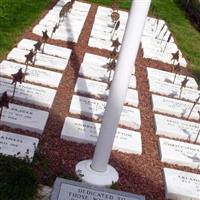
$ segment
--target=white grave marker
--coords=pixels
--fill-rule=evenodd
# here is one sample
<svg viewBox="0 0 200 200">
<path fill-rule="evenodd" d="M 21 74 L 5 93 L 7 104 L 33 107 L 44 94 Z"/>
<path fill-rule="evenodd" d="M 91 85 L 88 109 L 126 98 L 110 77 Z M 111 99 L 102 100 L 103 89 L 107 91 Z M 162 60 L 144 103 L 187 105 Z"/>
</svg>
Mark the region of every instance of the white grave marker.
<svg viewBox="0 0 200 200">
<path fill-rule="evenodd" d="M 166 114 L 174 115 L 178 117 L 182 117 L 187 118 L 194 104 L 193 103 L 185 102 L 187 101 L 178 100 L 166 97 L 156 95 L 152 95 L 153 108 L 153 112 L 154 111 Z M 190 120 L 191 119 L 199 120 L 199 116 L 198 112 L 200 109 L 200 105 L 196 105 L 193 110 L 193 111 L 190 116 Z"/>
<path fill-rule="evenodd" d="M 78 114 L 81 115 L 95 119 L 101 119 L 103 115 L 106 103 L 106 102 L 99 100 L 94 99 L 80 96 L 74 95 L 73 96 L 70 107 L 70 112 L 74 114 Z M 124 126 L 136 129 L 139 129 L 141 124 L 140 113 L 140 112 L 138 109 L 130 107 L 124 106 L 123 109 L 120 120 L 119 124 Z"/>
<path fill-rule="evenodd" d="M 159 114 L 155 114 L 156 133 L 158 135 L 174 138 L 186 140 L 193 142 L 194 142 L 200 129 L 200 124 L 198 123 L 193 122 L 179 119 L 162 115 Z M 197 141 L 200 143 L 200 136 Z"/>
<path fill-rule="evenodd" d="M 60 70 L 65 70 L 66 67 L 68 63 L 68 59 L 65 59 L 52 56 L 39 53 L 37 53 L 36 58 L 35 65 L 41 66 L 44 67 L 51 69 Z M 15 48 L 7 55 L 7 59 L 9 60 L 13 60 L 21 63 L 25 63 L 26 58 L 25 57 L 29 52 L 29 51 L 16 48 Z"/>
<path fill-rule="evenodd" d="M 147 66 L 148 79 L 156 79 L 161 81 L 170 82 L 168 83 L 173 83 L 174 78 L 175 74 L 173 73 L 172 73 L 165 71 L 152 68 L 148 67 Z M 187 77 L 189 80 L 186 85 L 186 87 L 195 88 L 193 89 L 198 89 L 198 85 L 194 78 L 188 77 Z M 184 80 L 185 76 L 181 75 L 177 75 L 176 77 L 175 84 L 180 85 L 182 84 L 180 83 Z"/>
<path fill-rule="evenodd" d="M 98 137 L 100 129 L 101 124 L 88 121 L 84 120 L 67 117 L 64 124 L 61 134 L 61 138 L 64 139 L 74 141 L 80 143 L 85 143 L 96 144 Z M 120 128 L 119 129 L 118 127 L 117 132 L 113 146 L 113 149 L 121 151 L 127 153 L 142 154 L 141 134 L 138 132 Z"/>
<path fill-rule="evenodd" d="M 25 82 L 27 79 L 27 81 L 35 83 L 38 83 L 46 86 L 53 87 L 57 88 L 59 84 L 63 74 L 55 72 L 29 66 L 28 65 L 27 74 L 25 78 Z M 23 72 L 25 71 L 25 65 L 12 62 L 4 60 L 0 64 L 0 75 L 3 76 L 11 76 L 11 74 L 15 74 L 21 67 Z"/>
<path fill-rule="evenodd" d="M 39 86 L 34 85 L 26 83 L 21 83 L 23 84 L 18 83 L 16 87 L 14 98 L 21 101 L 34 104 L 41 106 L 51 108 L 52 105 L 56 94 L 56 90 Z M 9 96 L 12 96 L 14 88 L 14 84 L 12 85 L 11 86 L 12 80 L 10 79 L 8 79 L 0 77 L 0 94 L 1 94 L 5 91 L 7 91 Z"/>
<path fill-rule="evenodd" d="M 198 174 L 191 173 L 173 169 L 165 168 L 164 169 L 164 174 L 166 190 L 166 199 L 179 200 L 199 200 L 200 198 L 200 175 Z"/>
<path fill-rule="evenodd" d="M 102 98 L 107 98 L 109 91 L 107 88 L 108 85 L 105 83 L 92 80 L 88 79 L 80 78 L 80 76 L 77 80 L 74 91 L 75 92 L 83 94 L 92 95 Z M 138 93 L 137 91 L 132 89 L 128 89 L 127 98 L 126 96 L 125 104 L 129 104 L 128 105 L 137 107 L 139 103 L 138 100 Z"/>
<path fill-rule="evenodd" d="M 44 53 L 45 54 L 52 55 L 50 56 L 55 56 L 65 59 L 69 59 L 72 50 L 67 48 L 57 46 L 49 44 L 45 44 Z M 35 43 L 36 45 L 37 41 L 28 39 L 23 39 L 18 43 L 17 48 L 25 50 L 29 50 L 33 49 Z M 42 50 L 43 48 L 44 44 L 42 44 L 41 47 Z M 40 51 L 39 51 L 37 52 L 42 52 Z"/>
<path fill-rule="evenodd" d="M 165 95 L 169 97 L 179 98 L 179 97 L 184 100 L 190 101 L 195 103 L 200 94 L 200 91 L 198 90 L 193 89 L 189 88 L 182 88 L 181 96 L 180 96 L 181 86 L 165 82 L 160 81 L 156 79 L 149 79 L 149 88 L 151 92 L 160 94 Z M 199 102 L 200 104 L 200 99 Z"/>
<path fill-rule="evenodd" d="M 107 82 L 108 78 L 109 78 L 109 74 L 108 70 L 102 67 L 99 67 L 99 68 L 95 66 L 86 65 L 82 64 L 79 71 L 79 75 L 84 76 L 84 77 L 99 81 Z M 136 78 L 133 74 L 131 77 L 129 88 L 133 88 L 132 89 L 136 88 Z M 113 77 L 113 74 L 115 73 L 112 73 L 111 77 Z"/>
<path fill-rule="evenodd" d="M 0 132 L 0 153 L 4 155 L 13 156 L 20 158 L 29 158 L 30 161 L 32 161 L 33 157 L 39 141 L 38 139 L 33 137 L 21 135 L 9 132 L 1 131 Z"/>
<path fill-rule="evenodd" d="M 176 141 L 174 140 L 162 138 L 159 138 L 159 144 L 161 157 L 161 161 L 164 162 L 185 166 L 191 167 L 194 168 L 200 168 L 200 145 L 196 145 L 188 143 Z"/>
<path fill-rule="evenodd" d="M 5 124 L 3 125 L 9 126 L 13 128 L 27 130 L 35 132 L 42 133 L 45 127 L 48 117 L 49 113 L 45 111 L 35 109 L 18 105 L 9 103 L 9 109 L 4 108 L 3 110 L 1 119 L 0 124 Z"/>
</svg>

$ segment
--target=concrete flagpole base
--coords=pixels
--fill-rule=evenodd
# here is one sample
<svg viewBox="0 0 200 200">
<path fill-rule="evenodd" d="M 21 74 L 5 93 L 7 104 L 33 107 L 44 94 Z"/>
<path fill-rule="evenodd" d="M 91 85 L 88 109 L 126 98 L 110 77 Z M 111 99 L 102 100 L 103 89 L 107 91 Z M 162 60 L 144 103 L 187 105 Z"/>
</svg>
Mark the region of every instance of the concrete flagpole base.
<svg viewBox="0 0 200 200">
<path fill-rule="evenodd" d="M 80 177 L 83 182 L 97 186 L 101 186 L 103 187 L 107 186 L 111 186 L 112 184 L 117 182 L 119 178 L 118 172 L 110 165 L 107 165 L 107 170 L 103 172 L 98 172 L 92 169 L 91 166 L 92 160 L 85 160 L 83 161 L 82 161 L 77 164 L 75 169 L 76 171 L 77 176 Z"/>
</svg>

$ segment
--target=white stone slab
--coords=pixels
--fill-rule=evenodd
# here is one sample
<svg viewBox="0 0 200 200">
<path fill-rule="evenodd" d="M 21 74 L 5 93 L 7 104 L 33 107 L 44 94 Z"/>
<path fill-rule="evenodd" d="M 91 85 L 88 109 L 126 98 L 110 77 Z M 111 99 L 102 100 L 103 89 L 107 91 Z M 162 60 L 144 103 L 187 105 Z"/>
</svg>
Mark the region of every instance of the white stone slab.
<svg viewBox="0 0 200 200">
<path fill-rule="evenodd" d="M 90 98 L 75 95 L 74 94 L 71 102 L 70 109 L 69 111 L 74 114 L 80 114 L 80 115 L 95 119 L 97 119 L 101 120 L 105 109 L 106 103 L 105 101 L 98 100 Z M 141 124 L 140 113 L 140 112 L 138 109 L 130 107 L 124 106 L 122 112 L 119 124 L 124 126 L 136 129 L 139 129 Z"/>
<path fill-rule="evenodd" d="M 161 81 L 172 83 L 173 83 L 174 77 L 174 73 L 169 72 L 161 70 L 155 69 L 153 68 L 147 67 L 148 78 L 151 79 L 157 79 Z M 195 88 L 193 89 L 198 89 L 198 85 L 194 78 L 190 77 L 186 77 L 190 80 L 187 83 L 186 87 Z M 180 85 L 182 84 L 180 83 L 184 80 L 185 76 L 181 75 L 177 75 L 175 82 L 175 84 Z"/>
<path fill-rule="evenodd" d="M 80 78 L 80 76 L 77 80 L 75 87 L 74 92 L 83 94 L 92 95 L 96 96 L 100 98 L 107 98 L 108 94 L 109 94 L 109 90 L 107 90 L 107 84 L 102 82 L 92 80 L 88 79 Z M 137 107 L 139 103 L 138 100 L 138 93 L 137 91 L 132 89 L 128 89 L 127 98 L 126 96 L 125 104 L 129 104 L 128 105 Z"/>
<path fill-rule="evenodd" d="M 192 107 L 193 107 L 193 103 L 185 102 L 187 101 L 178 100 L 166 97 L 156 95 L 152 95 L 153 111 L 154 111 L 171 115 L 176 115 L 174 116 L 180 117 L 187 118 L 189 114 Z M 199 116 L 198 111 L 200 110 L 200 106 L 199 104 L 194 107 L 193 111 L 190 116 L 190 119 L 199 120 Z"/>
<path fill-rule="evenodd" d="M 36 65 L 52 69 L 59 70 L 65 70 L 66 67 L 68 63 L 68 59 L 65 59 L 56 57 L 43 54 L 39 53 L 37 53 L 36 58 L 35 65 Z M 25 59 L 25 55 L 29 53 L 29 51 L 25 50 L 17 49 L 19 48 L 15 48 L 7 55 L 7 59 L 9 60 L 13 60 L 18 62 L 25 63 L 26 57 Z"/>
<path fill-rule="evenodd" d="M 160 39 L 156 39 L 149 37 L 143 36 L 141 41 L 142 47 L 142 48 L 147 49 L 145 48 L 150 49 L 152 49 L 163 52 L 163 51 L 166 52 L 170 53 L 175 52 L 179 49 L 178 48 L 176 44 L 171 42 L 168 43 L 166 47 L 166 42 L 164 41 L 158 40 Z"/>
<path fill-rule="evenodd" d="M 39 86 L 34 85 L 26 83 L 19 84 L 18 82 L 15 92 L 15 94 L 14 98 L 21 101 L 38 105 L 46 107 L 51 108 L 52 105 L 56 94 L 56 90 Z M 12 85 L 11 86 L 12 80 L 10 79 L 8 79 L 0 77 L 0 94 L 1 94 L 6 91 L 7 91 L 9 96 L 12 96 L 14 88 L 14 84 Z"/>
<path fill-rule="evenodd" d="M 161 138 L 159 138 L 159 143 L 161 159 L 162 162 L 166 162 L 171 164 L 175 164 L 179 165 L 186 166 L 193 168 L 200 168 L 200 145 L 198 145 L 182 142 L 177 141 L 169 139 Z"/>
<path fill-rule="evenodd" d="M 102 49 L 105 49 L 111 51 L 113 50 L 113 47 L 111 47 L 112 43 L 111 41 L 107 41 L 100 39 L 91 37 L 90 36 L 88 45 L 91 47 Z"/>
<path fill-rule="evenodd" d="M 61 134 L 61 138 L 64 139 L 73 141 L 81 143 L 87 143 L 96 144 L 98 137 L 100 129 L 101 124 L 83 120 L 67 117 L 64 124 Z M 114 150 L 118 150 L 127 153 L 142 154 L 141 134 L 138 132 L 120 128 L 118 128 L 117 131 L 114 142 L 113 147 Z"/>
<path fill-rule="evenodd" d="M 166 136 L 167 137 L 180 139 L 187 140 L 193 142 L 194 142 L 200 129 L 200 124 L 198 123 L 193 122 L 179 119 L 162 115 L 158 114 L 155 114 L 156 133 L 156 135 Z M 200 143 L 200 136 L 197 141 Z"/>
<path fill-rule="evenodd" d="M 65 20 L 63 21 L 62 21 L 56 31 L 57 32 L 62 32 L 66 34 L 66 32 L 75 34 L 76 33 L 80 33 L 81 29 L 79 28 L 83 26 L 83 21 L 80 21 L 79 19 L 72 17 L 68 17 L 63 19 Z M 58 23 L 59 19 L 55 21 L 51 19 L 50 20 L 48 16 L 47 20 L 46 18 L 43 18 L 39 23 L 40 27 L 41 26 L 47 27 L 47 29 L 53 29 L 54 26 Z M 51 35 L 51 32 L 49 32 L 49 35 Z M 56 34 L 55 32 L 54 34 Z"/>
<path fill-rule="evenodd" d="M 107 66 L 110 61 L 110 59 L 109 58 L 97 55 L 88 53 L 85 53 L 84 58 L 82 64 L 83 66 L 88 65 L 97 67 L 101 67 L 105 69 L 107 69 Z M 132 74 L 136 73 L 135 72 L 135 67 L 133 67 L 133 71 Z"/>
<path fill-rule="evenodd" d="M 181 200 L 199 200 L 200 198 L 200 175 L 198 174 L 191 173 L 173 169 L 165 168 L 164 169 L 164 175 L 166 191 L 166 199 Z"/>
<path fill-rule="evenodd" d="M 66 59 L 69 59 L 72 50 L 67 48 L 57 46 L 49 44 L 45 44 L 44 53 L 45 54 L 46 54 L 59 57 Z M 28 50 L 34 49 L 34 44 L 38 43 L 36 42 L 38 41 L 27 39 L 23 39 L 18 43 L 17 48 L 21 49 Z M 44 44 L 42 44 L 41 49 L 43 49 Z M 41 52 L 40 50 L 39 52 Z"/>
<path fill-rule="evenodd" d="M 120 43 L 121 43 L 123 38 L 124 32 L 116 31 L 114 33 L 110 32 L 112 33 L 105 33 L 101 31 L 102 32 L 94 30 L 91 32 L 91 36 L 90 37 L 96 38 L 101 40 L 110 41 L 113 39 L 114 40 L 118 38 Z"/>
<path fill-rule="evenodd" d="M 181 97 L 180 94 L 180 92 L 181 86 L 165 82 L 160 81 L 156 79 L 149 79 L 149 88 L 151 92 L 160 94 L 165 95 L 169 97 L 179 98 L 179 95 L 180 97 L 180 99 L 187 100 L 187 101 L 196 102 L 196 101 L 200 94 L 200 91 L 198 90 L 187 88 L 183 88 L 181 93 Z M 200 99 L 199 102 L 197 103 L 200 103 Z"/>
<path fill-rule="evenodd" d="M 28 158 L 31 162 L 32 160 L 39 141 L 39 139 L 33 137 L 21 135 L 9 132 L 1 131 L 0 132 L 0 153 L 4 155 L 13 156 L 14 156 L 18 158 Z"/>
<path fill-rule="evenodd" d="M 55 72 L 34 67 L 28 66 L 27 73 L 25 80 L 30 81 L 28 82 L 38 83 L 46 86 L 58 88 L 60 81 L 62 77 L 62 74 L 60 73 Z M 25 65 L 12 62 L 4 60 L 0 64 L 0 76 L 10 76 L 15 73 L 16 73 L 21 67 L 24 72 L 25 70 Z"/>
<path fill-rule="evenodd" d="M 45 111 L 40 110 L 22 106 L 10 103 L 9 105 L 9 109 L 4 108 L 2 114 L 1 121 L 0 123 L 14 128 L 19 129 L 28 130 L 33 132 L 42 133 L 45 127 L 48 117 L 49 113 Z"/>
<path fill-rule="evenodd" d="M 98 67 L 102 67 L 106 68 L 107 64 L 109 60 L 107 57 L 105 57 L 89 53 L 85 53 L 84 58 L 82 63 L 86 64 L 90 64 Z"/>
<path fill-rule="evenodd" d="M 107 69 L 102 67 L 98 67 L 91 65 L 85 64 L 81 64 L 80 70 L 79 71 L 79 75 L 84 76 L 84 77 L 99 81 L 107 82 L 107 81 L 109 77 L 109 73 Z M 135 89 L 136 87 L 136 77 L 133 75 L 132 74 L 129 86 L 129 88 Z M 113 72 L 112 75 L 111 77 L 113 77 Z"/>
<path fill-rule="evenodd" d="M 173 61 L 171 60 L 172 56 L 171 53 L 165 52 L 155 51 L 157 50 L 145 48 L 143 50 L 144 54 L 143 55 L 144 58 L 149 58 L 154 60 L 158 60 L 164 62 L 164 63 L 173 64 Z M 187 66 L 187 62 L 186 61 L 183 57 L 179 57 L 179 61 L 178 61 L 182 67 L 186 67 Z M 175 63 L 177 64 L 177 60 Z M 173 51 L 172 53 L 174 53 Z"/>
<path fill-rule="evenodd" d="M 65 29 L 58 30 L 53 34 L 52 39 L 58 40 L 67 41 L 77 42 L 78 40 L 78 38 L 80 34 L 81 30 L 77 32 L 76 32 L 71 28 L 71 24 L 70 27 L 68 29 L 64 30 Z M 36 25 L 33 29 L 33 31 L 32 32 L 37 35 L 42 36 L 42 31 L 47 30 L 51 35 L 53 28 L 53 26 Z"/>
<path fill-rule="evenodd" d="M 62 24 L 63 26 L 65 21 L 70 19 L 74 20 L 78 20 L 82 22 L 83 24 L 84 20 L 83 22 L 83 17 L 86 17 L 87 15 L 87 13 L 85 12 L 81 12 L 77 10 L 73 10 L 73 9 L 69 12 L 71 13 L 65 13 L 64 17 L 63 17 L 61 22 L 59 23 Z M 55 22 L 53 23 L 58 23 L 59 19 L 60 19 L 59 17 L 59 13 L 60 13 L 59 9 L 55 9 L 55 8 L 51 10 L 50 10 L 47 15 L 42 19 L 47 20 L 49 20 Z"/>
</svg>

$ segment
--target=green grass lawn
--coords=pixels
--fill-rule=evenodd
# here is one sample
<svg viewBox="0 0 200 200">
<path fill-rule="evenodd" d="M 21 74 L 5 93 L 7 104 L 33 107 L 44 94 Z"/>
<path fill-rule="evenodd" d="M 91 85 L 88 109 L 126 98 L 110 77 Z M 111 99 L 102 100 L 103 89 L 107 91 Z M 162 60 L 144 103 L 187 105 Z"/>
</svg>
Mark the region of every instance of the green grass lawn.
<svg viewBox="0 0 200 200">
<path fill-rule="evenodd" d="M 40 15 L 42 10 L 47 7 L 47 6 L 51 0 L 0 0 L 0 60 L 2 60 L 6 54 L 10 51 L 12 47 L 15 43 L 19 35 L 29 26 L 33 23 L 36 18 Z M 200 81 L 200 33 L 192 26 L 190 22 L 187 18 L 184 11 L 178 7 L 175 0 L 153 0 L 153 5 L 155 8 L 155 12 L 158 16 L 166 21 L 168 26 L 173 33 L 178 45 L 186 58 L 190 62 L 189 66 L 193 71 L 196 76 Z M 121 9 L 129 9 L 131 0 L 119 0 Z M 111 5 L 112 0 L 87 0 L 90 2 L 101 4 L 109 6 Z"/>
<path fill-rule="evenodd" d="M 2 60 L 5 55 L 10 51 L 12 47 L 15 43 L 22 32 L 34 22 L 41 13 L 42 10 L 48 6 L 51 1 L 52 0 L 0 0 L 0 60 Z"/>
</svg>

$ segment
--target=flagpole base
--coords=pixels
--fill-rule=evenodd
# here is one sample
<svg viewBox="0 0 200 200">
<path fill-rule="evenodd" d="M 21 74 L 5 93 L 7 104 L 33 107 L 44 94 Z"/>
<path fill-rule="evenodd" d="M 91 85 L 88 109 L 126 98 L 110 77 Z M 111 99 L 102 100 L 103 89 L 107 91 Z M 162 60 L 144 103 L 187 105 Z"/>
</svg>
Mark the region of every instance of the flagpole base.
<svg viewBox="0 0 200 200">
<path fill-rule="evenodd" d="M 77 175 L 83 182 L 96 186 L 102 186 L 100 187 L 110 186 L 118 181 L 119 177 L 118 172 L 110 165 L 107 166 L 107 170 L 104 172 L 98 172 L 94 170 L 91 168 L 92 160 L 85 160 L 80 162 L 76 165 L 75 170 Z"/>
</svg>

